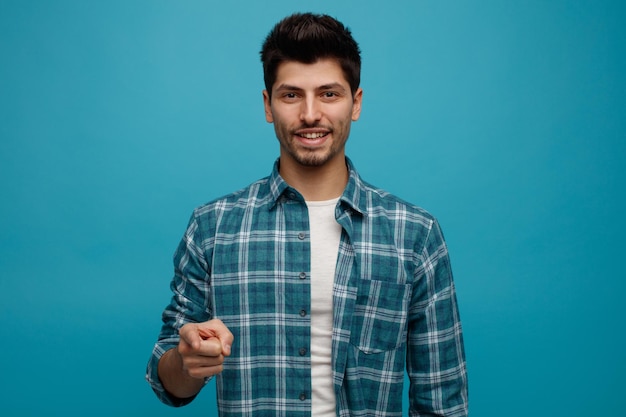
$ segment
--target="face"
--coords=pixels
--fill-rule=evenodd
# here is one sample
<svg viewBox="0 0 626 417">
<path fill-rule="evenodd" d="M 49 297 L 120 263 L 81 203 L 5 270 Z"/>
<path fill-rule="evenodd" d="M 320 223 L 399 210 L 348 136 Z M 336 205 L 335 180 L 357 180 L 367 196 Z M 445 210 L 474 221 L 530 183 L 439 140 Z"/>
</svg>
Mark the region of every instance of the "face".
<svg viewBox="0 0 626 417">
<path fill-rule="evenodd" d="M 276 80 L 272 88 L 271 99 L 267 91 L 263 92 L 266 121 L 273 123 L 280 146 L 281 163 L 293 163 L 301 166 L 316 167 L 339 161 L 344 165 L 345 145 L 349 135 L 351 122 L 358 120 L 361 108 L 362 90 L 358 89 L 354 96 L 339 64 L 333 59 L 324 59 L 311 64 L 289 61 L 279 65 Z"/>
</svg>

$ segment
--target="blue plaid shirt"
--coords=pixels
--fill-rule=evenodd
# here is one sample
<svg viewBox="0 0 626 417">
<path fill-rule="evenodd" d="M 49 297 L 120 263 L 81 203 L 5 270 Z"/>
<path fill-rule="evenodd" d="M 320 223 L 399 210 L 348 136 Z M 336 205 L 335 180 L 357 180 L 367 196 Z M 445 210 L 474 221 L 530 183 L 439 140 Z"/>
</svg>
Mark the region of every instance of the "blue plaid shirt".
<svg viewBox="0 0 626 417">
<path fill-rule="evenodd" d="M 277 162 L 271 175 L 242 190 L 196 208 L 174 257 L 175 273 L 171 286 L 174 296 L 163 314 L 163 326 L 147 369 L 147 378 L 160 399 L 167 404 L 179 406 L 189 401 L 172 397 L 163 389 L 157 374 L 157 364 L 163 353 L 178 344 L 178 331 L 184 323 L 220 318 L 235 336 L 231 356 L 226 359 L 223 372 L 217 376 L 218 407 L 221 416 L 311 416 L 310 315 L 310 264 L 309 217 L 303 197 L 280 177 Z M 401 416 L 405 366 L 410 380 L 409 407 L 411 416 L 467 416 L 467 379 L 461 327 L 447 249 L 437 221 L 428 213 L 362 181 L 348 159 L 349 183 L 335 208 L 336 219 L 342 228 L 333 293 L 333 314 L 332 359 L 333 377 L 338 416 Z"/>
</svg>

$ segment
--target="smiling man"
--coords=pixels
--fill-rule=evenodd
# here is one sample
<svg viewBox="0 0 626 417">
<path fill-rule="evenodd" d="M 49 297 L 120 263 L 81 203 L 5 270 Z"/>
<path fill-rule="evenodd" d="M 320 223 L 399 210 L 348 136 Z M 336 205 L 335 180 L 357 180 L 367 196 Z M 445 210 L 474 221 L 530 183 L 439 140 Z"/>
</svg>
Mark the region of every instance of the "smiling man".
<svg viewBox="0 0 626 417">
<path fill-rule="evenodd" d="M 351 124 L 360 117 L 363 94 L 360 85 L 360 50 L 347 27 L 327 15 L 295 14 L 278 23 L 266 38 L 261 53 L 266 88 L 263 97 L 266 120 L 274 125 L 281 151 L 270 176 L 196 209 L 174 257 L 173 299 L 163 313 L 163 326 L 148 366 L 147 378 L 162 401 L 175 407 L 191 402 L 210 378 L 217 377 L 218 408 L 221 416 L 401 416 L 405 369 L 410 380 L 408 403 L 411 416 L 467 416 L 467 379 L 461 327 L 447 249 L 437 222 L 429 213 L 363 181 L 344 152 Z"/>
</svg>

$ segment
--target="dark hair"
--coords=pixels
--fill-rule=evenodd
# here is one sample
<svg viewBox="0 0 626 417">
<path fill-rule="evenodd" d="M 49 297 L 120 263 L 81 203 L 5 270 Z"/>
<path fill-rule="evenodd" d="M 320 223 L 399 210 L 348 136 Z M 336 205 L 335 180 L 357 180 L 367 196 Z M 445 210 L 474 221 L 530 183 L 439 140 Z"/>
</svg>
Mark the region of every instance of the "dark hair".
<svg viewBox="0 0 626 417">
<path fill-rule="evenodd" d="M 340 65 L 354 95 L 360 84 L 361 59 L 359 46 L 352 36 L 350 30 L 337 20 L 329 16 L 309 13 L 297 13 L 285 18 L 274 26 L 264 41 L 261 52 L 261 59 L 263 66 L 265 87 L 269 95 L 276 79 L 277 70 L 280 64 L 286 61 L 295 61 L 307 64 L 313 63 L 320 59 L 327 58 L 336 59 Z"/>
</svg>

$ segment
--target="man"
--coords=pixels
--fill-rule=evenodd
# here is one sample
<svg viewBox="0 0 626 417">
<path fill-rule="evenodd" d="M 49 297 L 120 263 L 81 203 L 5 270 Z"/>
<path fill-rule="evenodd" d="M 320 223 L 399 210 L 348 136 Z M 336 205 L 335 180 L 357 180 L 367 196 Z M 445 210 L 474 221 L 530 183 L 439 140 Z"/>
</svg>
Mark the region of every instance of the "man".
<svg viewBox="0 0 626 417">
<path fill-rule="evenodd" d="M 175 256 L 175 275 L 172 282 L 173 299 L 163 314 L 164 325 L 148 366 L 147 378 L 161 400 L 176 407 L 190 402 L 211 377 L 217 376 L 218 408 L 221 416 L 401 416 L 404 369 L 410 377 L 409 402 L 411 416 L 467 416 L 467 381 L 462 336 L 447 249 L 437 222 L 426 212 L 364 182 L 344 153 L 352 122 L 359 119 L 363 94 L 360 86 L 360 51 L 349 30 L 336 20 L 325 15 L 295 14 L 278 23 L 266 38 L 261 52 L 266 88 L 263 93 L 266 120 L 274 125 L 281 151 L 270 176 L 241 190 L 195 209 Z"/>
</svg>

